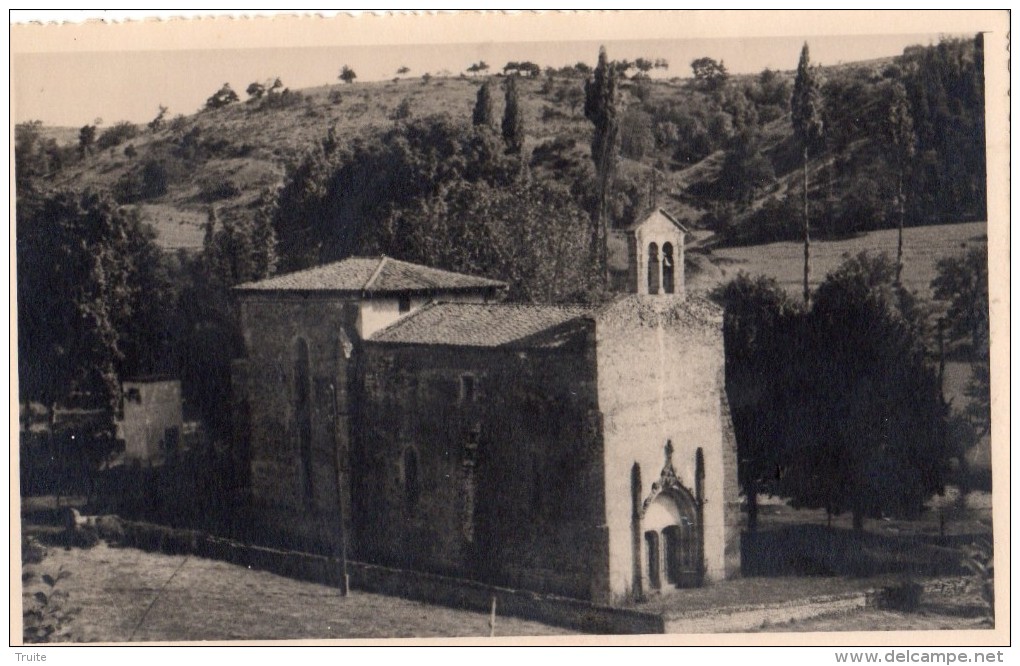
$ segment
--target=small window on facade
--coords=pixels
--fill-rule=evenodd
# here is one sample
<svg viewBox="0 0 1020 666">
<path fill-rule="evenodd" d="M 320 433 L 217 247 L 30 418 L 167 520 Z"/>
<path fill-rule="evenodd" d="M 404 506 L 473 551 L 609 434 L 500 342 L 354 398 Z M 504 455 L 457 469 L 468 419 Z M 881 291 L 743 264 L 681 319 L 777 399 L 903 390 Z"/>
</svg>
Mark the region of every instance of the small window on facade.
<svg viewBox="0 0 1020 666">
<path fill-rule="evenodd" d="M 406 296 L 401 296 L 398 301 L 398 309 L 400 314 L 403 314 L 409 312 L 411 308 L 411 302 L 410 297 Z"/>
<path fill-rule="evenodd" d="M 476 392 L 475 377 L 471 375 L 463 375 L 461 378 L 461 390 L 460 395 L 462 403 L 474 403 L 476 396 Z"/>
</svg>

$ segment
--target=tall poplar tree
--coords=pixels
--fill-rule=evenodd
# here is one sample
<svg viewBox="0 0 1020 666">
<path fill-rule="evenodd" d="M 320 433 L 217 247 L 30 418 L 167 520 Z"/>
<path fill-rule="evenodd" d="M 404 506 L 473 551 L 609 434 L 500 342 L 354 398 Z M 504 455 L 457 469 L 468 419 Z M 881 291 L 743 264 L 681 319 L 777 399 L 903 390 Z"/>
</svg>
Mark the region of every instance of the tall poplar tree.
<svg viewBox="0 0 1020 666">
<path fill-rule="evenodd" d="M 915 152 L 915 137 L 912 117 L 904 86 L 897 84 L 893 86 L 888 110 L 885 120 L 885 126 L 888 150 L 896 172 L 897 188 L 898 238 L 897 247 L 895 284 L 900 285 L 903 265 L 903 233 L 906 208 L 904 181 L 911 161 Z"/>
<path fill-rule="evenodd" d="M 803 172 L 803 222 L 804 244 L 804 301 L 807 306 L 810 299 L 809 279 L 810 271 L 810 242 L 808 192 L 808 175 L 809 151 L 819 144 L 823 135 L 822 112 L 823 108 L 819 85 L 810 67 L 808 43 L 804 43 L 800 56 L 791 103 L 792 121 L 794 131 L 802 146 Z"/>
<path fill-rule="evenodd" d="M 617 72 L 615 66 L 609 62 L 605 47 L 600 47 L 598 63 L 592 77 L 585 84 L 585 117 L 595 125 L 591 146 L 591 152 L 597 179 L 597 206 L 593 216 L 592 251 L 592 260 L 603 280 L 608 283 L 608 268 L 606 242 L 608 231 L 609 205 L 609 195 L 618 160 L 620 137 L 617 85 Z"/>
<path fill-rule="evenodd" d="M 502 133 L 508 154 L 519 155 L 523 148 L 524 138 L 523 117 L 516 80 L 516 76 L 510 76 L 505 82 L 505 107 L 502 125 Z"/>
<path fill-rule="evenodd" d="M 477 95 L 472 118 L 473 125 L 478 126 L 492 127 L 494 123 L 494 101 L 491 88 L 491 81 L 486 80 L 479 89 Z"/>
</svg>

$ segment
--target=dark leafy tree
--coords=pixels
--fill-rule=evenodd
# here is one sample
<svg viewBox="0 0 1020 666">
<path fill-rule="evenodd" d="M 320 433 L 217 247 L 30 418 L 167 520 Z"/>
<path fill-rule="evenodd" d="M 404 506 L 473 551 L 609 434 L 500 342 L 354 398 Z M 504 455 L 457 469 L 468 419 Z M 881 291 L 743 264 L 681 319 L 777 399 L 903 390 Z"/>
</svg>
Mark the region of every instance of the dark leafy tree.
<svg viewBox="0 0 1020 666">
<path fill-rule="evenodd" d="M 138 127 L 132 123 L 126 121 L 122 121 L 117 123 L 100 133 L 95 142 L 96 148 L 101 151 L 114 147 L 126 141 L 134 138 L 138 135 L 139 131 Z"/>
<path fill-rule="evenodd" d="M 510 61 L 504 66 L 503 71 L 506 75 L 517 74 L 530 77 L 538 77 L 541 73 L 541 67 L 535 63 L 530 61 L 524 61 L 520 62 L 514 61 Z"/>
<path fill-rule="evenodd" d="M 391 119 L 396 120 L 404 120 L 412 116 L 412 106 L 410 98 L 403 98 L 401 101 L 391 114 Z"/>
<path fill-rule="evenodd" d="M 494 185 L 508 185 L 519 173 L 519 159 L 507 157 L 501 138 L 492 131 L 474 131 L 445 117 L 421 117 L 395 126 L 380 137 L 357 140 L 329 151 L 317 147 L 290 169 L 280 193 L 275 215 L 281 270 L 293 270 L 344 257 L 355 253 L 380 252 L 379 235 L 382 222 L 392 211 L 404 208 L 414 201 L 431 196 L 446 184 L 459 180 L 472 182 L 483 180 Z M 395 238 L 387 251 L 394 256 L 400 256 Z"/>
<path fill-rule="evenodd" d="M 800 348 L 806 365 L 798 369 L 811 385 L 793 434 L 780 491 L 797 506 L 823 507 L 832 513 L 852 512 L 855 531 L 863 529 L 863 519 L 890 515 L 914 518 L 933 494 L 942 492 L 954 451 L 947 436 L 948 408 L 943 400 L 937 371 L 928 364 L 919 310 L 910 296 L 895 284 L 895 265 L 884 255 L 873 257 L 863 254 L 847 261 L 819 286 L 808 320 L 807 344 Z"/>
<path fill-rule="evenodd" d="M 559 102 L 566 104 L 570 107 L 571 113 L 576 113 L 577 109 L 584 101 L 585 97 L 584 90 L 580 87 L 576 85 L 565 85 L 557 90 L 555 99 Z"/>
<path fill-rule="evenodd" d="M 251 82 L 246 89 L 246 94 L 253 100 L 261 99 L 266 93 L 266 89 L 264 85 L 258 82 Z"/>
<path fill-rule="evenodd" d="M 94 125 L 84 125 L 79 131 L 79 138 L 78 147 L 79 153 L 82 158 L 86 157 L 92 153 L 96 138 L 98 128 Z"/>
<path fill-rule="evenodd" d="M 157 114 L 147 125 L 150 131 L 155 132 L 162 130 L 165 124 L 165 118 L 168 111 L 168 107 L 164 105 L 159 105 Z"/>
<path fill-rule="evenodd" d="M 487 71 L 491 68 L 483 59 L 478 62 L 473 64 L 467 68 L 467 71 L 473 74 L 483 73 Z"/>
<path fill-rule="evenodd" d="M 277 261 L 277 247 L 273 225 L 275 206 L 271 193 L 262 193 L 252 214 L 220 216 L 214 208 L 209 210 L 201 255 L 186 264 L 187 272 L 178 307 L 180 366 L 183 387 L 188 404 L 194 405 L 214 438 L 225 439 L 230 436 L 229 410 L 222 408 L 230 401 L 230 362 L 243 352 L 237 313 L 229 289 L 243 282 L 262 279 L 273 274 Z"/>
<path fill-rule="evenodd" d="M 516 78 L 514 75 L 506 79 L 504 84 L 505 96 L 504 116 L 502 122 L 502 134 L 508 154 L 520 155 L 522 151 L 525 137 L 523 115 Z"/>
<path fill-rule="evenodd" d="M 239 98 L 237 94 L 228 83 L 224 83 L 219 90 L 207 99 L 204 107 L 209 110 L 221 108 L 233 103 L 239 102 Z"/>
<path fill-rule="evenodd" d="M 621 128 L 621 154 L 630 159 L 641 160 L 655 148 L 655 138 L 653 132 L 651 115 L 639 109 L 630 109 L 624 115 Z"/>
<path fill-rule="evenodd" d="M 970 377 L 964 389 L 965 403 L 956 406 L 959 411 L 953 419 L 953 436 L 959 450 L 957 457 L 961 464 L 960 485 L 963 492 L 968 489 L 970 480 L 967 473 L 967 451 L 990 432 L 991 418 L 989 295 L 987 247 L 971 247 L 963 256 L 941 259 L 937 266 L 937 275 L 932 284 L 934 298 L 945 306 L 944 331 L 950 345 L 964 350 L 970 363 Z"/>
<path fill-rule="evenodd" d="M 508 298 L 514 301 L 547 303 L 572 302 L 592 298 L 595 278 L 586 262 L 576 260 L 578 256 L 584 256 L 588 241 L 588 216 L 574 202 L 569 192 L 556 185 L 522 179 L 497 187 L 484 182 L 452 182 L 432 195 L 394 212 L 384 225 L 387 231 L 383 246 L 392 256 L 457 271 L 505 280 L 510 286 Z"/>
<path fill-rule="evenodd" d="M 592 78 L 585 82 L 585 117 L 595 125 L 590 150 L 595 167 L 597 182 L 597 203 L 593 213 L 593 228 L 591 248 L 591 262 L 604 274 L 604 280 L 608 283 L 607 240 L 609 221 L 608 202 L 617 165 L 620 139 L 620 124 L 618 106 L 617 69 L 610 63 L 604 46 L 600 48 L 598 62 Z"/>
<path fill-rule="evenodd" d="M 714 296 L 724 307 L 724 347 L 726 354 L 726 388 L 731 407 L 738 449 L 738 477 L 746 499 L 748 514 L 748 531 L 756 531 L 758 516 L 757 495 L 778 492 L 779 471 L 787 463 L 783 456 L 790 408 L 798 396 L 794 395 L 796 375 L 789 370 L 797 365 L 791 340 L 801 326 L 803 314 L 774 279 L 740 273 L 736 278 L 716 291 Z"/>
<path fill-rule="evenodd" d="M 729 74 L 722 61 L 717 61 L 709 57 L 702 57 L 692 61 L 691 66 L 695 79 L 699 84 L 707 90 L 717 90 L 721 88 L 729 78 Z"/>
<path fill-rule="evenodd" d="M 591 66 L 583 62 L 577 62 L 573 67 L 576 73 L 582 76 L 587 80 L 592 74 L 593 70 Z"/>
<path fill-rule="evenodd" d="M 19 201 L 17 249 L 18 263 L 19 390 L 22 401 L 36 401 L 47 405 L 68 404 L 92 409 L 101 415 L 90 431 L 81 433 L 79 454 L 92 472 L 116 447 L 114 421 L 120 395 L 119 381 L 125 372 L 148 367 L 145 357 L 129 355 L 146 344 L 158 344 L 160 323 L 134 320 L 138 313 L 160 298 L 153 269 L 160 252 L 153 244 L 153 234 L 146 230 L 135 213 L 119 207 L 108 195 L 92 191 L 81 193 L 61 191 L 42 198 Z"/>
<path fill-rule="evenodd" d="M 803 162 L 803 225 L 804 251 L 804 303 L 808 303 L 810 299 L 809 277 L 810 271 L 810 233 L 808 187 L 808 169 L 810 152 L 821 143 L 823 135 L 822 108 L 823 102 L 815 75 L 811 68 L 808 46 L 805 42 L 801 52 L 791 103 L 792 119 L 793 128 L 802 150 Z"/>
<path fill-rule="evenodd" d="M 45 178 L 59 170 L 68 159 L 67 151 L 74 152 L 75 148 L 61 149 L 53 138 L 44 138 L 42 121 L 31 121 L 24 123 L 20 123 L 15 126 L 15 184 L 20 206 L 24 197 L 29 195 L 31 191 L 40 189 Z"/>
<path fill-rule="evenodd" d="M 352 68 L 347 65 L 344 65 L 341 70 L 338 79 L 344 82 L 349 84 L 353 82 L 357 77 L 356 73 Z"/>
<path fill-rule="evenodd" d="M 938 223 L 963 219 L 983 220 L 987 217 L 985 155 L 983 38 L 980 33 L 973 39 L 943 39 L 934 46 L 908 48 L 898 63 L 903 72 L 903 83 L 907 91 L 916 137 L 917 156 L 912 176 L 910 204 L 912 216 L 926 223 Z"/>
<path fill-rule="evenodd" d="M 951 341 L 969 343 L 972 356 L 976 358 L 987 358 L 989 351 L 989 296 L 987 250 L 983 247 L 974 247 L 961 257 L 952 257 L 939 260 L 937 264 L 937 275 L 932 284 L 934 298 L 947 304 L 946 316 L 947 330 Z"/>
<path fill-rule="evenodd" d="M 760 138 L 753 129 L 748 128 L 735 135 L 727 149 L 718 182 L 721 195 L 727 200 L 748 206 L 756 194 L 766 190 L 775 182 L 774 170 L 768 159 L 762 154 Z"/>
<path fill-rule="evenodd" d="M 495 113 L 491 82 L 486 80 L 479 88 L 476 98 L 476 103 L 473 110 L 472 121 L 474 126 L 493 127 L 495 122 Z"/>
</svg>

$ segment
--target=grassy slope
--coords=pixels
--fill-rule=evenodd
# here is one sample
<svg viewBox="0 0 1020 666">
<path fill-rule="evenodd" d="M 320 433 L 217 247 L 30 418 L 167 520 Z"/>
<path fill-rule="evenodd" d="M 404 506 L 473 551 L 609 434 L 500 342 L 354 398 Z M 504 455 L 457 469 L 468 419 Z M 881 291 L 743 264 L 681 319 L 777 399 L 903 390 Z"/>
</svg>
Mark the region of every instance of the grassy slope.
<svg viewBox="0 0 1020 666">
<path fill-rule="evenodd" d="M 261 189 L 280 184 L 286 167 L 334 127 L 341 142 L 394 126 L 394 111 L 406 100 L 413 118 L 443 113 L 468 123 L 478 87 L 485 77 L 436 78 L 426 85 L 418 77 L 394 81 L 329 85 L 299 91 L 304 99 L 290 107 L 261 109 L 261 102 L 243 102 L 186 117 L 176 137 L 198 126 L 203 141 L 221 141 L 234 148 L 245 145 L 250 149 L 242 157 L 232 156 L 229 148 L 220 155 L 188 164 L 172 176 L 168 193 L 142 207 L 146 218 L 156 227 L 165 248 L 198 247 L 202 243 L 200 226 L 210 203 L 199 195 L 205 185 L 231 180 L 242 192 L 235 197 L 214 202 L 223 214 L 242 214 Z M 574 157 L 587 161 L 591 127 L 583 116 L 582 103 L 571 108 L 567 101 L 556 101 L 563 91 L 584 86 L 581 78 L 520 79 L 520 90 L 527 136 L 526 152 L 547 139 L 574 139 Z M 154 134 L 141 125 L 138 137 L 61 171 L 56 184 L 77 187 L 92 185 L 111 188 L 124 173 L 136 169 L 149 157 L 164 157 L 158 145 L 174 140 L 175 133 L 168 129 Z M 699 202 L 683 195 L 691 186 L 714 180 L 722 163 L 723 151 L 716 151 L 697 164 L 679 170 L 665 169 L 659 204 L 696 225 L 703 211 L 698 208 Z M 698 98 L 703 104 L 705 93 L 696 89 L 690 78 L 648 81 L 648 103 Z M 667 165 L 672 162 L 671 148 L 653 150 L 639 162 L 623 159 L 620 171 L 640 181 L 655 164 Z M 782 151 L 791 134 L 788 118 L 780 118 L 763 129 L 763 146 L 766 151 Z M 78 128 L 44 128 L 43 135 L 56 137 L 61 144 L 76 143 Z M 623 82 L 622 103 L 629 107 L 639 104 L 632 81 Z M 795 175 L 782 157 L 776 174 L 781 188 Z M 827 68 L 832 75 L 849 66 L 880 69 L 886 60 Z M 502 91 L 495 77 L 497 114 L 502 114 Z M 733 76 L 731 85 L 741 85 L 755 76 Z M 138 154 L 132 159 L 123 154 L 130 143 Z M 792 80 L 791 71 L 782 75 Z"/>
<path fill-rule="evenodd" d="M 803 286 L 803 243 L 798 240 L 753 246 L 706 249 L 701 252 L 703 259 L 696 256 L 696 249 L 692 251 L 692 268 L 702 268 L 689 276 L 689 288 L 698 291 L 708 290 L 744 271 L 752 275 L 763 274 L 775 278 L 793 297 L 801 297 Z M 931 296 L 930 283 L 935 276 L 937 260 L 946 257 L 963 255 L 969 246 L 984 246 L 987 242 L 985 222 L 909 228 L 904 230 L 904 260 L 903 281 L 907 288 L 927 297 Z M 810 282 L 814 288 L 846 258 L 864 251 L 874 254 L 883 252 L 895 259 L 897 240 L 897 230 L 880 230 L 845 239 L 833 240 L 814 240 L 811 245 Z"/>
</svg>

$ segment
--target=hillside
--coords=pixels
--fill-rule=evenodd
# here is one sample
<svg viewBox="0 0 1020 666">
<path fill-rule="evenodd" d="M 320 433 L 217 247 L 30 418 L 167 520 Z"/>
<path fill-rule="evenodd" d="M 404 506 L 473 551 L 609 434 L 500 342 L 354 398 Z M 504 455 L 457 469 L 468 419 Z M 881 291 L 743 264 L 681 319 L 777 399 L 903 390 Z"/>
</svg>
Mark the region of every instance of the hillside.
<svg viewBox="0 0 1020 666">
<path fill-rule="evenodd" d="M 199 248 L 210 206 L 225 220 L 246 218 L 264 191 L 276 191 L 290 168 L 329 134 L 343 148 L 373 140 L 391 129 L 426 117 L 444 116 L 468 131 L 478 88 L 485 80 L 492 80 L 497 129 L 503 110 L 502 76 L 461 75 L 457 77 L 397 78 L 387 82 L 343 83 L 291 92 L 280 84 L 239 102 L 231 91 L 219 107 L 136 126 L 125 123 L 94 127 L 95 140 L 85 155 L 78 150 L 79 129 L 35 126 L 36 138 L 26 138 L 31 127 L 17 127 L 19 174 L 33 151 L 47 151 L 45 186 L 80 189 L 90 185 L 111 190 L 121 203 L 134 205 L 158 231 L 158 242 L 165 248 Z M 812 149 L 808 166 L 814 236 L 841 235 L 896 225 L 896 180 L 905 178 L 907 223 L 924 224 L 984 220 L 983 157 L 981 103 L 971 90 L 983 79 L 976 54 L 980 41 L 951 40 L 930 48 L 912 47 L 901 57 L 811 68 L 823 104 L 824 149 Z M 724 244 L 750 244 L 796 238 L 800 232 L 802 170 L 801 151 L 791 125 L 790 102 L 795 73 L 766 70 L 756 75 L 728 76 L 720 64 L 705 58 L 709 65 L 693 78 L 624 77 L 619 84 L 620 151 L 614 224 L 624 227 L 637 210 L 661 205 L 693 228 L 710 228 Z M 523 155 L 531 157 L 532 178 L 560 182 L 577 193 L 589 179 L 592 126 L 583 116 L 585 72 L 566 68 L 518 78 L 525 137 Z M 911 114 L 915 148 L 906 173 L 898 172 L 882 133 L 898 88 L 904 92 Z"/>
<path fill-rule="evenodd" d="M 486 77 L 434 78 L 426 84 L 418 78 L 385 82 L 341 84 L 289 92 L 272 100 L 263 97 L 168 120 L 158 132 L 138 125 L 136 135 L 70 164 L 55 174 L 49 185 L 77 189 L 92 186 L 116 191 L 153 161 L 166 170 L 166 192 L 132 202 L 159 232 L 159 242 L 166 248 L 199 248 L 208 208 L 214 204 L 222 215 L 242 214 L 263 189 L 279 187 L 288 168 L 332 129 L 341 143 L 375 136 L 401 122 L 436 115 L 445 115 L 468 126 L 478 87 Z M 712 150 L 702 157 L 677 159 L 677 140 L 655 135 L 676 130 L 634 125 L 675 123 L 667 119 L 694 107 L 691 117 L 716 113 L 716 123 L 726 124 L 718 102 L 691 79 L 625 81 L 622 86 L 624 148 L 620 173 L 634 181 L 650 181 L 656 172 L 659 203 L 696 226 L 704 212 L 704 201 L 685 195 L 718 179 L 725 151 Z M 574 164 L 588 162 L 591 125 L 583 116 L 583 78 L 557 77 L 519 80 L 528 154 L 552 144 L 557 158 L 566 157 Z M 790 139 L 789 119 L 784 115 L 765 126 L 766 143 L 773 148 Z M 70 149 L 78 142 L 78 129 L 42 127 L 40 135 Z M 752 83 L 755 76 L 732 77 L 733 88 Z M 502 112 L 502 94 L 497 86 L 497 114 Z M 784 73 L 780 79 L 791 82 L 793 73 Z M 109 128 L 97 127 L 100 136 Z"/>
</svg>

